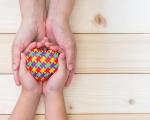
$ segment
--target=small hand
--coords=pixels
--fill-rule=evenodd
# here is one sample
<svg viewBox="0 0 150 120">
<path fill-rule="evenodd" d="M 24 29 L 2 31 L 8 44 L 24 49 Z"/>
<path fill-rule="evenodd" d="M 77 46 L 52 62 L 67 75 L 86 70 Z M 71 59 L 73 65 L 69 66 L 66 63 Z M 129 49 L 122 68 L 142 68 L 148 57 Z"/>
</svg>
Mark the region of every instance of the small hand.
<svg viewBox="0 0 150 120">
<path fill-rule="evenodd" d="M 22 87 L 22 89 L 26 91 L 35 92 L 42 93 L 42 83 L 35 80 L 31 74 L 27 71 L 26 66 L 26 61 L 25 54 L 23 53 L 21 53 L 21 58 L 19 70 L 19 76 Z"/>
<path fill-rule="evenodd" d="M 76 54 L 76 49 L 75 40 L 73 38 L 71 30 L 69 25 L 68 22 L 58 22 L 57 20 L 55 21 L 48 19 L 47 20 L 46 27 L 46 31 L 47 35 L 51 42 L 52 42 L 59 45 L 64 51 L 66 56 L 67 66 L 68 71 L 69 69 L 69 76 L 66 82 L 66 85 L 69 85 L 71 81 L 75 70 Z"/>
<path fill-rule="evenodd" d="M 65 57 L 63 53 L 62 52 L 59 56 L 58 61 L 59 66 L 57 70 L 49 79 L 49 80 L 44 82 L 43 86 L 43 90 L 44 94 L 47 94 L 51 92 L 51 91 L 62 92 L 66 81 L 68 77 L 68 73 L 69 73 L 66 67 L 66 62 Z"/>
<path fill-rule="evenodd" d="M 33 119 L 33 117 L 35 113 L 40 100 L 41 94 L 42 96 L 42 83 L 35 80 L 31 74 L 27 71 L 26 66 L 26 57 L 24 53 L 21 53 L 20 65 L 19 68 L 18 75 L 20 79 L 20 82 L 22 86 L 21 92 L 20 96 L 12 113 L 9 119 L 12 120 L 29 120 Z M 32 47 L 36 46 L 36 43 L 33 43 L 29 45 L 28 49 L 32 48 Z"/>
</svg>

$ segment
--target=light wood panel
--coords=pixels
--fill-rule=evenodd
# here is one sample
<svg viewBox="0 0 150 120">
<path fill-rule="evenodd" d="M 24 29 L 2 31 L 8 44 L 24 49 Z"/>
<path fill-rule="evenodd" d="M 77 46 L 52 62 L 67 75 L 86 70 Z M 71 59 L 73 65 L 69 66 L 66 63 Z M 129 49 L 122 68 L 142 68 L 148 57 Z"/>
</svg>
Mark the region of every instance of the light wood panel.
<svg viewBox="0 0 150 120">
<path fill-rule="evenodd" d="M 148 0 L 96 0 L 76 0 L 76 2 L 72 15 L 71 20 L 71 24 L 73 32 L 78 33 L 100 33 L 98 32 L 105 33 L 150 33 L 150 14 L 149 16 L 150 6 L 149 8 L 150 1 Z M 0 33 L 15 33 L 17 30 L 19 26 L 20 22 L 20 18 L 19 1 L 17 0 L 0 0 Z"/>
<path fill-rule="evenodd" d="M 67 112 L 70 114 L 78 114 L 99 113 L 150 113 L 150 74 L 77 74 L 74 79 L 70 87 L 65 89 L 65 97 Z M 21 88 L 17 88 L 14 83 L 12 75 L 0 75 L 0 114 L 10 114 L 15 104 L 19 94 Z M 41 114 L 44 113 L 44 109 L 43 100 L 41 100 L 40 105 L 37 111 L 37 113 Z"/>
<path fill-rule="evenodd" d="M 76 73 L 150 73 L 150 53 L 149 55 L 150 47 L 150 34 L 74 34 L 75 37 L 77 45 L 77 68 Z M 0 61 L 0 73 L 11 73 L 11 44 L 13 40 L 14 36 L 14 34 L 0 34 L 0 42 L 1 40 L 0 46 L 1 50 Z"/>
<path fill-rule="evenodd" d="M 150 114 L 99 114 L 93 115 L 89 114 L 91 115 L 68 115 L 69 119 L 70 120 L 149 120 L 150 118 Z M 45 116 L 43 115 L 36 115 L 34 120 L 45 120 Z M 9 116 L 10 115 L 0 115 L 0 119 L 3 120 L 8 120 Z"/>
</svg>

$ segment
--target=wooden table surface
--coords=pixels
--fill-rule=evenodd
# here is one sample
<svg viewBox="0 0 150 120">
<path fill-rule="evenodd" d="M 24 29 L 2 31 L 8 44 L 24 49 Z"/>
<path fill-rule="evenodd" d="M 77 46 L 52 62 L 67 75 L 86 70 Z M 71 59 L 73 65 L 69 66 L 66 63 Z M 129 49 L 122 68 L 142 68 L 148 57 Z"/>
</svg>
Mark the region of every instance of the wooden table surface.
<svg viewBox="0 0 150 120">
<path fill-rule="evenodd" d="M 65 97 L 67 112 L 68 112 L 69 120 L 150 120 L 150 47 L 150 16 L 149 12 L 150 10 L 150 0 L 76 0 L 75 6 L 71 18 L 71 25 L 77 45 L 77 67 L 75 76 L 71 86 L 65 89 Z M 0 73 L 0 120 L 7 120 L 15 104 L 21 89 L 15 86 L 12 74 L 11 65 L 11 45 L 20 22 L 19 0 L 0 0 Z M 36 120 L 44 120 L 44 106 L 42 98 L 35 119 Z"/>
</svg>

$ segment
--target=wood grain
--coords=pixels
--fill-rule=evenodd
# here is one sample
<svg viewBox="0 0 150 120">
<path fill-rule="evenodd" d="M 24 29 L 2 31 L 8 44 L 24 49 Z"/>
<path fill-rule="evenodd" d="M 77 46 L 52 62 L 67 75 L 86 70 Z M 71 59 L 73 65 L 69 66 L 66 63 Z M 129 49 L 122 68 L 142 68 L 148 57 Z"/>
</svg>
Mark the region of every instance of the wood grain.
<svg viewBox="0 0 150 120">
<path fill-rule="evenodd" d="M 71 23 L 72 31 L 75 33 L 150 33 L 150 14 L 149 16 L 150 6 L 149 8 L 150 1 L 148 0 L 112 0 L 76 0 L 75 6 L 71 17 Z M 19 1 L 17 0 L 0 0 L 0 33 L 15 33 L 17 30 L 21 21 L 20 16 Z"/>
<path fill-rule="evenodd" d="M 76 74 L 70 87 L 64 89 L 64 94 L 69 120 L 150 120 L 150 95 L 150 53 L 149 55 L 150 47 L 150 16 L 148 11 L 150 11 L 150 0 L 79 0 L 76 1 L 70 22 L 73 33 L 79 33 L 74 35 L 77 43 L 77 65 Z M 8 120 L 9 116 L 16 102 L 20 92 L 20 88 L 15 86 L 11 69 L 11 45 L 21 21 L 20 15 L 19 2 L 18 0 L 0 0 L 0 66 L 0 120 Z M 44 106 L 43 99 L 41 99 L 40 104 L 36 113 L 42 115 L 36 115 L 35 120 L 45 120 L 44 115 Z M 93 34 L 95 33 L 105 33 L 103 34 Z"/>
<path fill-rule="evenodd" d="M 76 73 L 150 73 L 150 53 L 149 55 L 150 48 L 150 34 L 75 34 L 74 36 L 76 40 L 77 46 L 77 66 Z M 14 36 L 14 34 L 0 34 L 0 42 L 1 40 L 0 46 L 1 50 L 0 63 L 0 73 L 12 73 L 11 68 L 11 46 Z"/>
<path fill-rule="evenodd" d="M 65 99 L 67 111 L 70 114 L 88 114 L 95 113 L 93 114 L 100 113 L 150 113 L 150 80 L 150 74 L 76 74 L 74 79 L 70 87 L 66 88 L 64 92 L 65 94 Z M 15 104 L 20 92 L 20 88 L 17 88 L 15 84 L 14 83 L 13 76 L 11 75 L 0 75 L 0 114 L 10 114 Z M 44 112 L 44 107 L 43 100 L 42 98 L 39 107 L 37 111 L 38 114 L 43 114 Z"/>
<path fill-rule="evenodd" d="M 69 119 L 70 120 L 149 120 L 150 118 L 150 114 L 98 114 L 94 115 L 90 114 L 88 115 L 68 115 Z M 45 120 L 45 116 L 43 115 L 36 115 L 34 120 Z M 0 119 L 3 120 L 8 120 L 9 116 L 10 115 L 0 115 Z"/>
</svg>

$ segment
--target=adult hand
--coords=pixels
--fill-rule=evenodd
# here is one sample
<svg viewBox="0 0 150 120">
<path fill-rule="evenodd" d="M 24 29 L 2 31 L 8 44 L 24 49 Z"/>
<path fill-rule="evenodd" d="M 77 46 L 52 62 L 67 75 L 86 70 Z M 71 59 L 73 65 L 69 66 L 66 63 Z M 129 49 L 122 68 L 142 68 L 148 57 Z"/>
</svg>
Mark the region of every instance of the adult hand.
<svg viewBox="0 0 150 120">
<path fill-rule="evenodd" d="M 12 53 L 13 69 L 14 77 L 16 84 L 16 85 L 20 85 L 19 77 L 18 74 L 18 70 L 20 62 L 20 55 L 29 44 L 36 39 L 37 40 L 38 40 L 42 39 L 45 35 L 44 23 L 43 25 L 42 25 L 40 29 L 42 30 L 38 31 L 36 30 L 39 28 L 35 28 L 35 26 L 33 24 L 29 23 L 30 24 L 26 23 L 28 24 L 23 24 L 20 28 L 13 42 L 12 49 Z"/>
<path fill-rule="evenodd" d="M 36 40 L 40 40 L 44 38 L 45 34 L 45 15 L 46 17 L 45 8 L 45 0 L 20 0 L 20 5 L 22 18 L 22 22 L 20 27 L 13 42 L 12 47 L 12 64 L 14 77 L 16 85 L 20 85 L 21 83 L 19 79 L 19 75 L 18 73 L 20 62 L 20 58 L 21 52 L 23 52 L 26 47 L 33 41 Z"/>
<path fill-rule="evenodd" d="M 48 15 L 46 22 L 46 30 L 47 36 L 50 40 L 52 42 L 57 44 L 64 50 L 67 62 L 67 69 L 70 71 L 68 79 L 66 83 L 66 85 L 69 85 L 72 79 L 74 73 L 76 60 L 76 47 L 74 38 L 73 38 L 69 23 L 69 18 L 74 4 L 74 0 L 51 0 L 48 14 L 47 17 Z"/>
<path fill-rule="evenodd" d="M 72 35 L 69 25 L 69 24 L 65 23 L 67 22 L 62 23 L 58 23 L 55 21 L 49 21 L 51 22 L 47 22 L 46 26 L 47 34 L 48 38 L 52 41 L 51 42 L 58 44 L 64 51 L 66 56 L 67 63 L 67 67 L 70 72 L 69 75 L 68 79 L 66 83 L 66 85 L 69 85 L 72 79 L 74 72 L 75 68 L 76 56 L 76 47 L 75 42 Z"/>
</svg>

